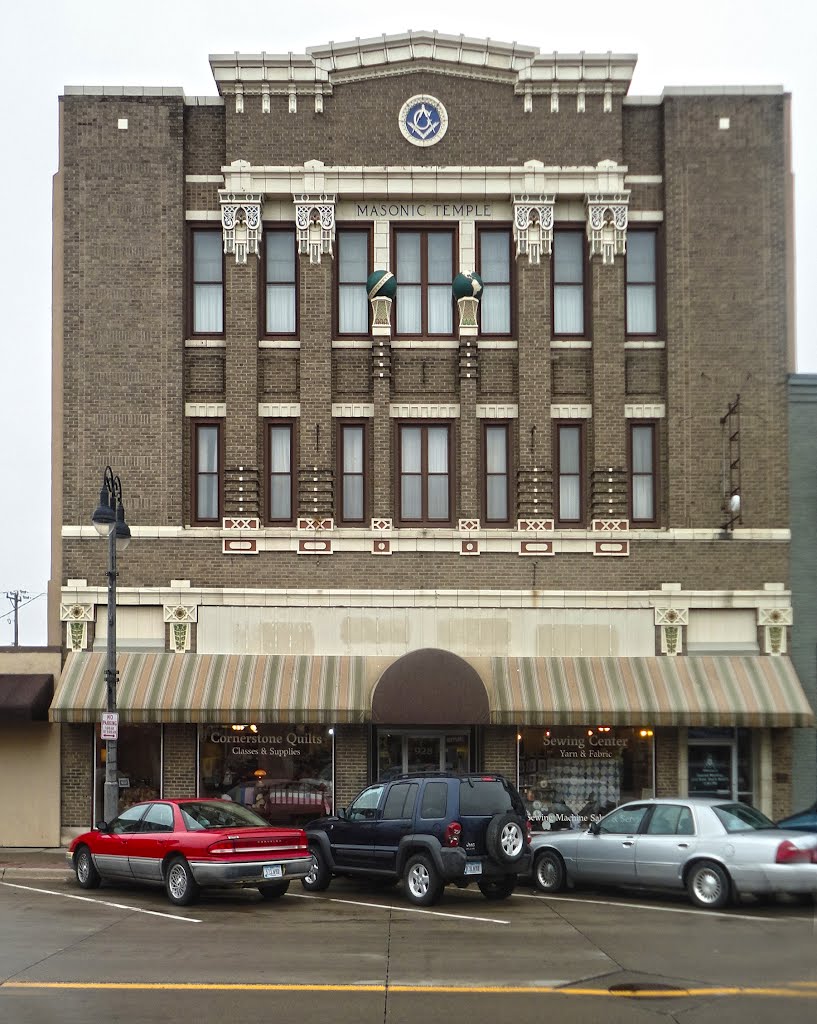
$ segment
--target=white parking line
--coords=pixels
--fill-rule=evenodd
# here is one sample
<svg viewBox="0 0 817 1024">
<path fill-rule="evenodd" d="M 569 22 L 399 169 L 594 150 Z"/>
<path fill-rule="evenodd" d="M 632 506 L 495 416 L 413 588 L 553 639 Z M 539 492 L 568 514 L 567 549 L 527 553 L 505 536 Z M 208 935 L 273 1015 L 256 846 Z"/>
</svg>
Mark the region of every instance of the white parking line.
<svg viewBox="0 0 817 1024">
<path fill-rule="evenodd" d="M 400 905 L 385 905 L 360 901 L 347 900 L 330 897 L 324 897 L 311 894 L 291 893 L 287 896 L 312 900 L 319 900 L 336 903 L 377 909 L 430 915 L 439 917 L 505 925 L 511 924 L 509 920 L 495 919 L 483 917 L 450 913 Z"/>
<path fill-rule="evenodd" d="M 735 913 L 723 913 L 702 909 L 665 907 L 648 904 L 642 904 L 590 899 L 582 897 L 566 897 L 521 893 L 516 891 L 514 895 L 535 900 L 572 902 L 581 904 L 600 905 L 657 912 L 702 916 L 710 918 L 715 917 L 759 922 L 766 922 L 778 920 L 774 918 Z M 809 920 L 811 919 L 787 917 L 783 920 L 787 923 L 793 920 Z"/>
<path fill-rule="evenodd" d="M 27 886 L 1 881 L 1 885 L 33 892 L 58 896 L 65 898 L 88 902 L 123 910 L 182 921 L 189 923 L 202 923 L 200 919 L 193 919 L 183 916 L 149 910 L 99 899 Z"/>
</svg>

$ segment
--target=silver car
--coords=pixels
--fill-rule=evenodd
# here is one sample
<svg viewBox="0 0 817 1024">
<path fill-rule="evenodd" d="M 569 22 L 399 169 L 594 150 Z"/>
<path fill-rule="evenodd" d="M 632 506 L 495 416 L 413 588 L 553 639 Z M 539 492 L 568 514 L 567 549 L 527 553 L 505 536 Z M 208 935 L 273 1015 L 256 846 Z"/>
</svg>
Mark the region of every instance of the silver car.
<svg viewBox="0 0 817 1024">
<path fill-rule="evenodd" d="M 761 895 L 783 893 L 817 897 L 817 834 L 780 830 L 759 811 L 743 803 L 707 798 L 648 799 L 621 805 L 585 830 L 534 833 L 532 843 L 534 884 L 543 892 L 556 894 L 570 884 L 590 883 L 680 890 L 685 889 L 693 903 L 706 909 L 720 909 L 739 894 Z"/>
</svg>

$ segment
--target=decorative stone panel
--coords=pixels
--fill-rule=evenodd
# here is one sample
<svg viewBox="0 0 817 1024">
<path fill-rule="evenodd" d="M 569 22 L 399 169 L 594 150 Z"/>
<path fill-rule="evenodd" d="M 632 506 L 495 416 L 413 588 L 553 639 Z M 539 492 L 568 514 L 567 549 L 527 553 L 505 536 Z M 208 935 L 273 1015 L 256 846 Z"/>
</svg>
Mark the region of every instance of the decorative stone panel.
<svg viewBox="0 0 817 1024">
<path fill-rule="evenodd" d="M 183 653 L 189 650 L 191 645 L 191 624 L 197 621 L 197 605 L 163 605 L 163 621 L 169 624 L 169 650 L 174 653 Z"/>
<path fill-rule="evenodd" d="M 261 206 L 263 197 L 260 193 L 237 193 L 219 189 L 224 254 L 235 254 L 236 264 L 246 264 L 248 252 L 260 258 L 260 243 L 262 228 Z"/>
<path fill-rule="evenodd" d="M 514 214 L 514 231 L 517 255 L 527 255 L 531 264 L 539 264 L 542 253 L 550 255 L 552 251 L 555 195 L 517 195 L 513 196 Z"/>
<path fill-rule="evenodd" d="M 302 254 L 308 254 L 310 264 L 320 264 L 322 254 L 332 255 L 335 237 L 335 195 L 326 193 L 314 194 L 294 194 L 293 199 L 295 206 L 295 218 L 299 249 Z"/>
<path fill-rule="evenodd" d="M 69 651 L 80 651 L 86 649 L 88 641 L 88 622 L 94 621 L 94 604 L 60 603 L 60 620 L 66 622 L 66 646 Z"/>
<path fill-rule="evenodd" d="M 767 655 L 779 655 L 787 653 L 787 639 L 788 629 L 793 623 L 793 612 L 791 607 L 776 607 L 772 608 L 758 608 L 757 624 L 763 628 L 764 642 L 764 650 Z"/>
<path fill-rule="evenodd" d="M 629 191 L 617 193 L 603 194 L 591 194 L 586 196 L 587 216 L 587 235 L 589 243 L 589 253 L 591 257 L 601 255 L 603 264 L 612 264 L 616 255 L 624 255 L 626 251 L 626 236 L 628 220 Z"/>
<path fill-rule="evenodd" d="M 688 626 L 688 608 L 669 607 L 663 608 L 655 607 L 654 612 L 654 623 L 661 628 L 661 649 L 663 654 L 670 656 L 681 654 L 683 650 L 683 629 Z"/>
</svg>

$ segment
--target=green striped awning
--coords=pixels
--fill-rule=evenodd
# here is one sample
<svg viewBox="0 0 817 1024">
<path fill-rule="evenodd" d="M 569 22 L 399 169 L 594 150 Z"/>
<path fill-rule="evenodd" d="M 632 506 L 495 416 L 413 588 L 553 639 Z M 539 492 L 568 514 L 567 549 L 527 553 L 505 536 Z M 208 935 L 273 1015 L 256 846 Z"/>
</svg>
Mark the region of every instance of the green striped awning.
<svg viewBox="0 0 817 1024">
<path fill-rule="evenodd" d="M 364 659 L 360 657 L 219 655 L 156 653 L 122 653 L 118 655 L 117 709 L 122 722 L 223 722 L 270 719 L 327 724 L 365 721 L 371 713 L 368 687 L 364 685 Z M 55 722 L 96 722 L 106 708 L 105 653 L 69 653 L 50 708 L 50 719 Z"/>
<path fill-rule="evenodd" d="M 498 724 L 567 725 L 605 724 L 612 725 L 791 727 L 812 725 L 815 717 L 789 658 L 781 656 L 693 656 L 685 657 L 593 657 L 492 658 L 491 721 Z"/>
</svg>

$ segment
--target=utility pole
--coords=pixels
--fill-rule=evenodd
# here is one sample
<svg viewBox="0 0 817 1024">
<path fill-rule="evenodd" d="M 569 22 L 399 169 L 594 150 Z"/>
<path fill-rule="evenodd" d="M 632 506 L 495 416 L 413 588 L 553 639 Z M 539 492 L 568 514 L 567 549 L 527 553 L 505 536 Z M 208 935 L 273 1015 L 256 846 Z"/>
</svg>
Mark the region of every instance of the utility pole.
<svg viewBox="0 0 817 1024">
<path fill-rule="evenodd" d="M 14 634 L 13 645 L 15 647 L 19 646 L 18 635 L 19 609 L 21 602 L 28 600 L 29 594 L 24 591 L 17 590 L 6 592 L 5 596 L 11 603 L 13 607 Z"/>
</svg>

